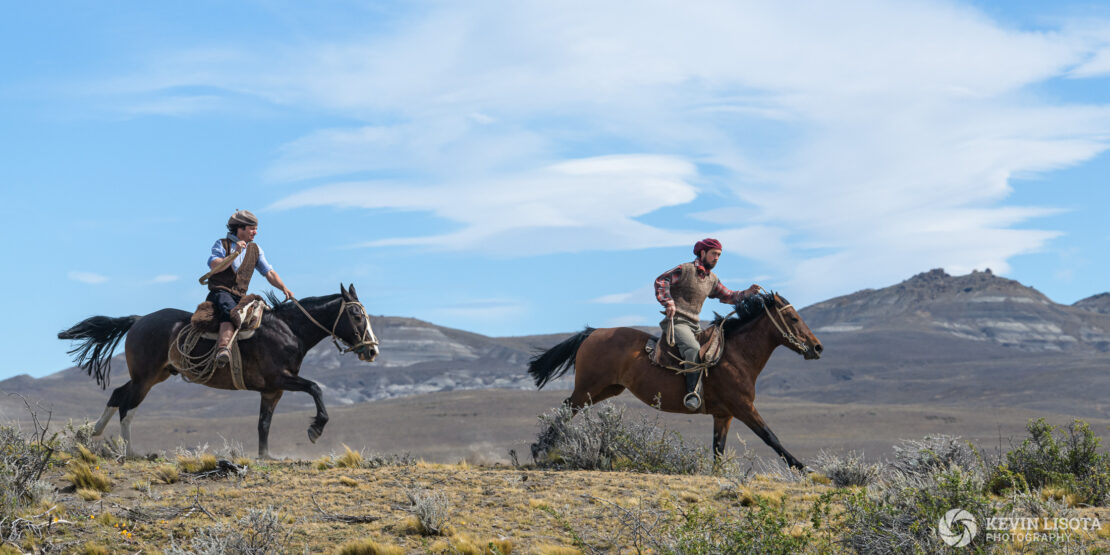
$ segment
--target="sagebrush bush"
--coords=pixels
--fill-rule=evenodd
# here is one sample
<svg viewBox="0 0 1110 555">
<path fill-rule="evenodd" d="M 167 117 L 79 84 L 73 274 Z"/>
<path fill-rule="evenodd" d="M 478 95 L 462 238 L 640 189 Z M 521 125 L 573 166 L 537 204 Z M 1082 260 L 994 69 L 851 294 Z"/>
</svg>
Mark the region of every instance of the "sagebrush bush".
<svg viewBox="0 0 1110 555">
<path fill-rule="evenodd" d="M 55 447 L 51 441 L 44 441 L 42 436 L 36 437 L 28 437 L 12 426 L 0 426 L 0 523 L 16 515 L 20 508 L 34 504 L 53 492 L 53 487 L 40 480 L 44 472 L 54 464 Z"/>
<path fill-rule="evenodd" d="M 685 443 L 679 434 L 666 429 L 657 419 L 651 420 L 644 416 L 634 419 L 626 418 L 624 406 L 609 403 L 594 406 L 586 405 L 575 416 L 569 406 L 563 405 L 540 416 L 541 432 L 532 448 L 533 456 L 537 466 L 565 469 L 590 470 L 611 470 L 681 474 L 695 474 L 712 468 L 712 460 L 707 451 Z"/>
<path fill-rule="evenodd" d="M 871 483 L 879 476 L 880 470 L 879 465 L 866 463 L 862 453 L 850 452 L 842 458 L 822 449 L 813 461 L 812 466 L 820 470 L 832 483 L 833 487 L 842 488 L 856 486 L 865 486 Z"/>
<path fill-rule="evenodd" d="M 1110 455 L 1098 451 L 1100 440 L 1091 430 L 1088 424 L 1080 420 L 1074 420 L 1057 436 L 1057 429 L 1042 418 L 1028 422 L 1027 429 L 1029 435 L 1020 445 L 1005 455 L 1005 466 L 997 468 L 995 474 L 1000 483 L 1009 478 L 1006 473 L 1020 477 L 1029 488 L 1060 487 L 1075 495 L 1081 503 L 1103 507 L 1110 502 Z"/>
<path fill-rule="evenodd" d="M 411 505 L 409 509 L 417 518 L 423 533 L 430 535 L 439 535 L 444 533 L 451 509 L 449 500 L 443 492 L 416 487 L 408 488 L 406 493 Z"/>
<path fill-rule="evenodd" d="M 954 465 L 946 470 L 935 469 L 932 473 L 893 473 L 885 480 L 878 482 L 866 491 L 852 492 L 846 489 L 823 497 L 826 502 L 838 496 L 843 510 L 834 517 L 834 529 L 841 531 L 841 542 L 859 554 L 920 553 L 940 553 L 947 547 L 936 533 L 937 523 L 951 509 L 960 508 L 969 512 L 979 521 L 996 515 L 996 509 L 984 492 L 984 483 L 976 472 L 968 472 Z M 983 549 L 986 542 L 981 533 L 972 540 L 969 550 Z"/>
<path fill-rule="evenodd" d="M 931 475 L 937 472 L 957 468 L 966 472 L 981 468 L 981 460 L 975 450 L 965 441 L 958 437 L 943 435 L 926 436 L 920 440 L 906 440 L 893 447 L 894 459 L 890 464 L 893 469 L 906 475 Z"/>
<path fill-rule="evenodd" d="M 171 535 L 170 546 L 163 552 L 168 555 L 222 555 L 228 553 L 247 555 L 264 555 L 286 552 L 286 546 L 292 534 L 292 530 L 286 530 L 281 518 L 271 507 L 263 510 L 251 509 L 246 516 L 232 523 L 219 522 L 214 526 L 199 530 L 191 537 L 186 545 L 178 546 L 175 538 Z"/>
</svg>

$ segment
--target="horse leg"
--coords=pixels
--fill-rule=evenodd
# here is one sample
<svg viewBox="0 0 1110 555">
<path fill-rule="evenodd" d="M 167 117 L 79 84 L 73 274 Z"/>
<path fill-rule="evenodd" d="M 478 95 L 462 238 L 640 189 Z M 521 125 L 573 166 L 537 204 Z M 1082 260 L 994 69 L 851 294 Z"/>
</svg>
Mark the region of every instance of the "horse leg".
<svg viewBox="0 0 1110 555">
<path fill-rule="evenodd" d="M 316 383 L 298 376 L 293 376 L 285 375 L 282 385 L 282 389 L 288 391 L 299 391 L 309 393 L 312 397 L 316 407 L 317 413 L 307 433 L 311 442 L 315 443 L 322 433 L 324 427 L 329 419 L 326 409 L 323 402 L 322 393 L 319 387 Z"/>
<path fill-rule="evenodd" d="M 258 425 L 258 459 L 272 459 L 269 452 L 268 445 L 268 437 L 272 416 L 277 403 L 283 394 L 282 390 L 267 392 L 262 392 L 261 397 L 260 415 Z"/>
<path fill-rule="evenodd" d="M 102 415 L 95 425 L 92 434 L 92 438 L 97 439 L 101 437 L 105 428 L 112 416 L 114 416 L 125 399 L 129 394 L 132 383 L 130 380 L 124 385 L 114 390 L 110 398 Z"/>
<path fill-rule="evenodd" d="M 792 455 L 786 451 L 777 437 L 763 420 L 753 405 L 749 409 L 735 416 L 745 424 L 793 468 L 800 470 L 805 470 L 805 465 Z"/>
<path fill-rule="evenodd" d="M 149 392 L 152 387 L 168 378 L 171 374 L 164 368 L 160 368 L 154 376 L 139 382 L 130 381 L 113 393 L 112 399 L 116 399 L 116 393 L 120 394 L 118 399 L 121 429 L 121 436 L 126 446 L 126 457 L 132 457 L 136 456 L 132 446 L 131 435 L 131 424 L 135 415 L 135 410 Z"/>
<path fill-rule="evenodd" d="M 714 416 L 713 443 L 713 448 L 714 462 L 717 462 L 724 453 L 725 446 L 728 432 L 732 418 L 730 414 L 729 416 Z"/>
</svg>

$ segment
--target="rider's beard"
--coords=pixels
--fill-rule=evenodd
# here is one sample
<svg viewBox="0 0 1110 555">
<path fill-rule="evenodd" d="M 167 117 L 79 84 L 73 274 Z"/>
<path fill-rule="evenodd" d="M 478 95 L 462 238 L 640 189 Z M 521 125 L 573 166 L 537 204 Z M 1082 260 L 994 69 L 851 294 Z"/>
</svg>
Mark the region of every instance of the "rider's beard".
<svg viewBox="0 0 1110 555">
<path fill-rule="evenodd" d="M 715 266 L 715 262 L 711 261 L 703 255 L 701 258 L 701 262 L 704 267 L 708 270 L 712 270 Z"/>
</svg>

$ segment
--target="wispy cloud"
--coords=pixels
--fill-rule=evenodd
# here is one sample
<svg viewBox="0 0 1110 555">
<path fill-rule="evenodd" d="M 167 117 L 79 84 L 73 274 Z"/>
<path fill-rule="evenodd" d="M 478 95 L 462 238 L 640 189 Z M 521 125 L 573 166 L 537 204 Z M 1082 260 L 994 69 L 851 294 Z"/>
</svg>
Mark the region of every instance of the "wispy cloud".
<svg viewBox="0 0 1110 555">
<path fill-rule="evenodd" d="M 1011 257 L 1043 249 L 1060 232 L 1029 228 L 1052 207 L 1010 205 L 1013 178 L 1077 165 L 1108 149 L 1110 107 L 1063 103 L 1028 90 L 1053 79 L 1103 76 L 1110 71 L 1110 25 L 1100 21 L 1040 33 L 1007 28 L 970 7 L 937 2 L 758 3 L 709 0 L 676 11 L 667 3 L 647 2 L 632 10 L 621 4 L 500 2 L 432 5 L 393 31 L 368 38 L 324 39 L 284 47 L 243 45 L 240 49 L 187 51 L 113 85 L 137 97 L 198 87 L 340 115 L 353 123 L 347 127 L 319 129 L 284 145 L 265 174 L 274 182 L 331 179 L 333 183 L 294 193 L 272 207 L 343 206 L 427 213 L 462 225 L 457 232 L 428 236 L 404 229 L 397 237 L 365 241 L 364 247 L 407 246 L 483 252 L 509 236 L 537 246 L 526 254 L 679 245 L 711 232 L 767 264 L 799 298 L 815 299 L 859 285 L 885 283 L 928 267 L 1008 269 Z M 648 225 L 642 217 L 665 208 L 676 212 L 697 199 L 713 198 L 720 207 L 690 209 L 689 225 Z"/>
<path fill-rule="evenodd" d="M 66 275 L 69 279 L 83 283 L 90 284 L 100 284 L 109 281 L 107 277 L 93 272 L 77 271 L 71 271 Z"/>
<path fill-rule="evenodd" d="M 590 300 L 591 303 L 608 304 L 638 304 L 655 301 L 654 290 L 652 286 L 645 286 L 628 292 L 604 295 Z"/>
<path fill-rule="evenodd" d="M 150 283 L 160 284 L 161 283 L 168 283 L 177 281 L 181 278 L 176 275 L 164 274 L 160 274 L 151 279 Z"/>
</svg>

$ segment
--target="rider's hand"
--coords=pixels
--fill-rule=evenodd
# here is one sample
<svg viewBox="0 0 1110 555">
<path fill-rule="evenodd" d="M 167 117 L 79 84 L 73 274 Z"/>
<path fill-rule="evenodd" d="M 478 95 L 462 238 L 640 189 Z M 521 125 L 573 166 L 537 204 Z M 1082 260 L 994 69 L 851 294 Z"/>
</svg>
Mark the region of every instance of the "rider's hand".
<svg viewBox="0 0 1110 555">
<path fill-rule="evenodd" d="M 748 295 L 753 295 L 758 293 L 763 289 L 757 284 L 753 284 L 744 292 Z"/>
<path fill-rule="evenodd" d="M 672 302 L 666 305 L 665 311 L 665 315 L 667 318 L 671 318 L 675 315 L 676 311 L 676 307 Z"/>
<path fill-rule="evenodd" d="M 286 296 L 286 300 L 290 300 L 294 299 L 294 295 L 292 291 L 287 288 L 283 290 L 283 292 Z"/>
<path fill-rule="evenodd" d="M 247 248 L 247 243 L 241 240 L 236 243 L 240 250 L 243 250 Z"/>
</svg>

